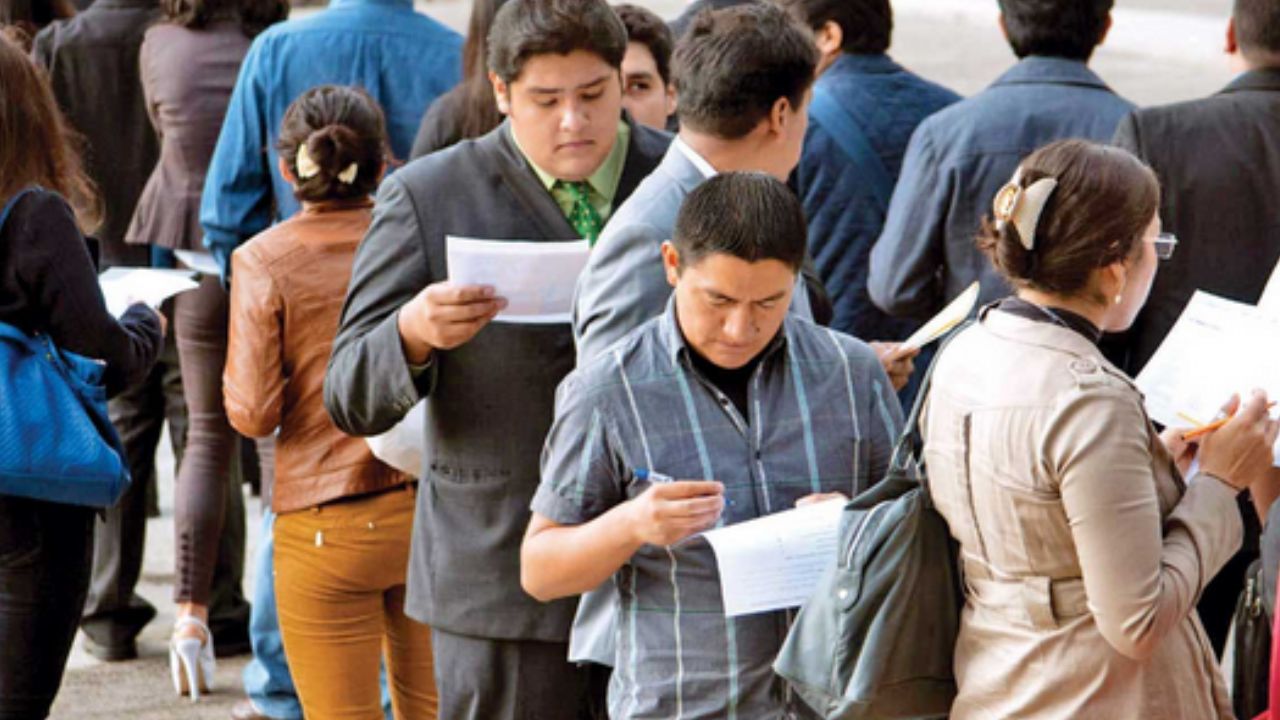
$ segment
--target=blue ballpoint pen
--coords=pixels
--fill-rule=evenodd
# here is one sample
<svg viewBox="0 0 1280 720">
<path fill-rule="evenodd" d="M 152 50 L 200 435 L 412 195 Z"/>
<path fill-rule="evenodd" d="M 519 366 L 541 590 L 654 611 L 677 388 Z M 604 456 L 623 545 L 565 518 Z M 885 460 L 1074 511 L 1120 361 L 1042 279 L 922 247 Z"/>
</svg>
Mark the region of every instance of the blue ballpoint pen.
<svg viewBox="0 0 1280 720">
<path fill-rule="evenodd" d="M 677 482 L 671 476 L 644 468 L 638 468 L 634 470 L 634 474 L 637 480 L 646 481 L 652 484 L 667 484 Z M 726 497 L 725 502 L 726 507 L 734 507 L 734 501 Z"/>
</svg>

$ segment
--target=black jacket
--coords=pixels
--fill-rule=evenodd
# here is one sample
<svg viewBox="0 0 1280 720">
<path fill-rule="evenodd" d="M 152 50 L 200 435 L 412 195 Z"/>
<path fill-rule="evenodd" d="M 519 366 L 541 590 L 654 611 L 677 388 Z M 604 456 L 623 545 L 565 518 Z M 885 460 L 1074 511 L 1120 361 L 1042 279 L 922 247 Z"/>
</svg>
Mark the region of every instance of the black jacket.
<svg viewBox="0 0 1280 720">
<path fill-rule="evenodd" d="M 105 361 L 105 382 L 109 396 L 141 380 L 151 368 L 163 344 L 158 318 L 144 306 L 131 307 L 119 321 L 108 313 L 86 243 L 65 200 L 52 192 L 40 191 L 28 194 L 18 201 L 0 232 L 0 321 L 14 326 L 30 334 L 45 333 L 58 347 L 84 356 Z"/>
<path fill-rule="evenodd" d="M 1246 72 L 1216 95 L 1193 101 L 1136 111 L 1121 122 L 1114 141 L 1148 163 L 1160 179 L 1162 196 L 1160 214 L 1165 231 L 1175 233 L 1180 240 L 1172 259 L 1160 263 L 1148 301 L 1125 340 L 1124 370 L 1135 376 L 1160 345 L 1197 288 L 1249 304 L 1257 302 L 1280 255 L 1280 123 L 1280 68 Z"/>
<path fill-rule="evenodd" d="M 161 17 L 157 0 L 98 0 L 90 8 L 70 19 L 52 24 L 36 35 L 32 56 L 48 70 L 54 94 L 69 123 L 86 138 L 86 168 L 102 194 L 105 207 L 104 224 L 99 233 L 104 266 L 124 265 L 145 267 L 150 262 L 149 249 L 144 246 L 125 246 L 124 238 L 143 188 L 159 157 L 159 144 L 148 117 L 140 78 L 139 53 L 146 29 Z"/>
<path fill-rule="evenodd" d="M 444 631 L 481 638 L 566 642 L 577 599 L 541 604 L 521 590 L 519 565 L 520 545 L 530 517 L 530 503 L 538 483 L 542 444 L 552 422 L 556 386 L 575 365 L 571 326 L 492 323 L 461 348 L 434 352 L 430 370 L 414 380 L 403 356 L 397 325 L 397 310 L 427 285 L 447 279 L 445 235 L 493 239 L 563 241 L 579 238 L 516 147 L 506 122 L 490 133 L 416 160 L 387 179 L 379 189 L 373 223 L 359 249 L 325 382 L 325 403 L 336 424 L 349 434 L 380 434 L 396 423 L 421 397 L 427 397 L 426 446 L 429 465 L 423 470 L 409 570 L 406 611 L 414 618 Z M 641 180 L 655 168 L 671 140 L 666 134 L 631 124 L 631 140 L 613 207 L 623 204 Z"/>
</svg>

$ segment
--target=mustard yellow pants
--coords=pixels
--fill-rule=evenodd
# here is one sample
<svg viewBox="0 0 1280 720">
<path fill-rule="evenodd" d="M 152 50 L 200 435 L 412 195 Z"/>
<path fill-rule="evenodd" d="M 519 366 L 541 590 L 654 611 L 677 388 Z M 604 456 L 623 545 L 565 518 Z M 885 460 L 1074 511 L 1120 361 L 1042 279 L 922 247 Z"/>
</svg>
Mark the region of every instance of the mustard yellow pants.
<svg viewBox="0 0 1280 720">
<path fill-rule="evenodd" d="M 407 617 L 404 612 L 405 583 L 415 498 L 412 485 L 376 494 L 277 516 L 274 531 L 275 586 L 279 618 L 288 664 L 307 720 L 382 720 L 378 660 L 385 659 L 395 717 L 410 720 L 437 720 L 437 698 L 429 627 Z"/>
</svg>

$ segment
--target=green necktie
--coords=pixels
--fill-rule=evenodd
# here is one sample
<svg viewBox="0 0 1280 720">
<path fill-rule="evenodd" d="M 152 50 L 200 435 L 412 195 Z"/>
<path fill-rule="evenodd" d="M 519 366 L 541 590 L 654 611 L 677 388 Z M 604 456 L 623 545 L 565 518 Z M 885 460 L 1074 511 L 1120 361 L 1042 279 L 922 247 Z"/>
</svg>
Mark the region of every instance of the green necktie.
<svg viewBox="0 0 1280 720">
<path fill-rule="evenodd" d="M 603 226 L 600 215 L 590 201 L 590 187 L 586 181 L 557 181 L 558 185 L 566 190 L 572 201 L 572 206 L 568 216 L 568 220 L 580 237 L 588 240 L 590 245 L 594 245 L 599 236 Z"/>
</svg>

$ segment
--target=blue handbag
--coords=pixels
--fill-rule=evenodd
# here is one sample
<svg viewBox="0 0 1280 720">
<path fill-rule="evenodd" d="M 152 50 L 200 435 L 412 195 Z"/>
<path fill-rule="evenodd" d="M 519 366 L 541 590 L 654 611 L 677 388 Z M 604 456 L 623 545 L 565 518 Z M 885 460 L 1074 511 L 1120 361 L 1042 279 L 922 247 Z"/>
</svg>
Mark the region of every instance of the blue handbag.
<svg viewBox="0 0 1280 720">
<path fill-rule="evenodd" d="M 0 322 L 0 494 L 99 508 L 114 505 L 130 481 L 121 441 L 108 416 L 103 363 L 60 349 L 44 334 L 29 335 L 16 327 Z M 17 193 L 0 212 L 0 229 L 18 200 L 35 187 Z"/>
</svg>

